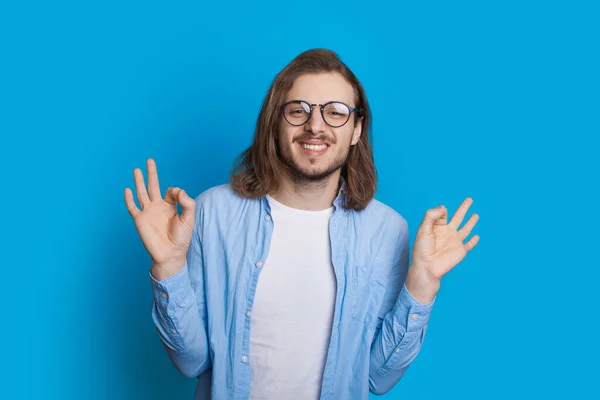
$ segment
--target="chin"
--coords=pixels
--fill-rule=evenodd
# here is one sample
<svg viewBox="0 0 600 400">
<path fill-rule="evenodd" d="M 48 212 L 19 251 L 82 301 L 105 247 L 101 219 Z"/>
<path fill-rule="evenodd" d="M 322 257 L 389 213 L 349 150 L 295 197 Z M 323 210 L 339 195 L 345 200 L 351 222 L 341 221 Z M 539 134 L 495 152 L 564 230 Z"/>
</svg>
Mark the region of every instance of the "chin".
<svg viewBox="0 0 600 400">
<path fill-rule="evenodd" d="M 307 157 L 305 152 L 298 153 L 296 152 L 290 152 L 286 154 L 284 153 L 280 159 L 282 163 L 286 165 L 292 176 L 292 179 L 298 182 L 308 182 L 312 181 L 317 182 L 325 179 L 342 167 L 345 160 L 330 160 L 324 157 Z"/>
<path fill-rule="evenodd" d="M 299 167 L 298 164 L 295 164 L 290 167 L 290 169 L 294 177 L 306 181 L 321 181 L 325 179 L 335 172 L 336 172 L 337 168 L 333 168 L 333 166 L 323 167 L 317 169 L 311 168 L 307 168 Z"/>
</svg>

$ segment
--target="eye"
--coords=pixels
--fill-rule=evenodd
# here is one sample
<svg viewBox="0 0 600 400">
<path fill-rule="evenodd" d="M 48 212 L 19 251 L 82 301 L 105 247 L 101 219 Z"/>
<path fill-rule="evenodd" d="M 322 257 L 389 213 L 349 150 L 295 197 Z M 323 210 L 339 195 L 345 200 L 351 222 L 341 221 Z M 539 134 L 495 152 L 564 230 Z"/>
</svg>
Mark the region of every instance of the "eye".
<svg viewBox="0 0 600 400">
<path fill-rule="evenodd" d="M 348 107 L 341 103 L 334 102 L 336 103 L 331 103 L 326 106 L 325 109 L 325 113 L 332 118 L 341 119 L 341 118 L 345 118 L 349 115 L 349 111 Z"/>
</svg>

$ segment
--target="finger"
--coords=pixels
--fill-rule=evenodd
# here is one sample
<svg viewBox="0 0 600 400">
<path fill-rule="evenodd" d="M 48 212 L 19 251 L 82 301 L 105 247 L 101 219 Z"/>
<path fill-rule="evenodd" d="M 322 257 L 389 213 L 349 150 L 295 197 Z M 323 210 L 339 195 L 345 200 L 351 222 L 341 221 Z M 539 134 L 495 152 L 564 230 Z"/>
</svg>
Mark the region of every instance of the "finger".
<svg viewBox="0 0 600 400">
<path fill-rule="evenodd" d="M 463 240 L 469 235 L 472 229 L 475 225 L 478 222 L 479 218 L 478 214 L 473 214 L 461 229 L 458 231 L 459 237 Z"/>
<path fill-rule="evenodd" d="M 156 200 L 161 198 L 161 194 L 160 189 L 156 164 L 154 160 L 150 158 L 147 160 L 148 180 L 148 188 L 149 196 L 151 200 Z"/>
<path fill-rule="evenodd" d="M 453 216 L 449 224 L 451 226 L 455 229 L 459 229 L 458 228 L 462 222 L 467 212 L 473 201 L 471 198 L 466 198 L 459 207 Z"/>
<path fill-rule="evenodd" d="M 181 189 L 175 187 L 173 188 L 168 188 L 165 196 L 164 201 L 174 206 L 176 206 L 177 202 L 178 193 Z"/>
<path fill-rule="evenodd" d="M 127 188 L 125 190 L 125 200 L 128 211 L 131 216 L 135 219 L 137 215 L 138 215 L 140 211 L 137 207 L 134 201 L 133 196 L 131 189 Z"/>
<path fill-rule="evenodd" d="M 195 218 L 194 214 L 195 206 L 195 201 L 189 196 L 187 194 L 183 189 L 178 194 L 179 201 L 182 206 L 182 211 L 181 218 L 184 223 L 189 227 L 193 227 Z"/>
<path fill-rule="evenodd" d="M 479 238 L 481 238 L 477 235 L 474 235 L 465 245 L 465 249 L 466 247 L 467 252 L 471 251 L 477 244 L 479 242 Z"/>
<path fill-rule="evenodd" d="M 439 206 L 439 207 L 432 209 L 427 210 L 424 219 L 419 227 L 418 232 L 420 235 L 429 234 L 433 231 L 433 226 L 437 220 L 443 216 L 446 211 L 444 206 Z"/>
<path fill-rule="evenodd" d="M 134 171 L 134 178 L 136 186 L 136 190 L 138 201 L 143 209 L 144 207 L 150 200 L 147 193 L 143 175 L 141 169 L 137 168 Z"/>
<path fill-rule="evenodd" d="M 446 207 L 442 205 L 438 207 L 441 207 L 442 209 L 442 214 L 439 218 L 434 221 L 434 225 L 445 225 L 447 224 L 447 220 L 448 212 Z"/>
</svg>

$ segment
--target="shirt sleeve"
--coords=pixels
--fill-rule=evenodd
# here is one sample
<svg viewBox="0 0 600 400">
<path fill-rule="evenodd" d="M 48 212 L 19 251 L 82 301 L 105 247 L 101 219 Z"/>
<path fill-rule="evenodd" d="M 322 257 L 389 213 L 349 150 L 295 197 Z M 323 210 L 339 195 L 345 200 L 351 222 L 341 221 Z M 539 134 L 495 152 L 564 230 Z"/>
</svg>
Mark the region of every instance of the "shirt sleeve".
<svg viewBox="0 0 600 400">
<path fill-rule="evenodd" d="M 369 378 L 369 390 L 375 394 L 385 394 L 400 380 L 411 362 L 415 359 L 421 348 L 424 340 L 430 315 L 435 299 L 428 303 L 422 304 L 413 297 L 406 288 L 405 281 L 408 269 L 410 238 L 407 224 L 404 220 L 394 251 L 393 264 L 389 277 L 381 314 L 383 316 L 381 324 L 377 328 L 371 348 Z"/>
<path fill-rule="evenodd" d="M 151 315 L 162 342 L 171 360 L 178 370 L 186 377 L 197 377 L 210 366 L 208 337 L 207 332 L 207 316 L 204 285 L 204 270 L 201 244 L 198 235 L 196 222 L 191 242 L 186 255 L 186 262 L 183 268 L 171 277 L 157 281 L 151 273 L 149 273 L 153 295 L 153 302 Z"/>
</svg>

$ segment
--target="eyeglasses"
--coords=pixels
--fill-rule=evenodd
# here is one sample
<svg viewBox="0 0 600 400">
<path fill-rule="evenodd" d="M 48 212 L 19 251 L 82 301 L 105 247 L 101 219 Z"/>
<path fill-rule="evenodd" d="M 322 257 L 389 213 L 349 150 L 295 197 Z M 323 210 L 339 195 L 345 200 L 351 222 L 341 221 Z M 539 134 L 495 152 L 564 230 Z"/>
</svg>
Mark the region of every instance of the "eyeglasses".
<svg viewBox="0 0 600 400">
<path fill-rule="evenodd" d="M 360 109 L 351 107 L 339 101 L 333 101 L 323 104 L 309 104 L 308 102 L 300 100 L 293 100 L 282 105 L 281 110 L 286 121 L 293 126 L 300 126 L 308 122 L 312 115 L 314 106 L 319 106 L 324 121 L 330 126 L 336 128 L 345 125 L 348 121 L 352 112 L 356 112 L 357 116 L 360 114 Z"/>
</svg>

